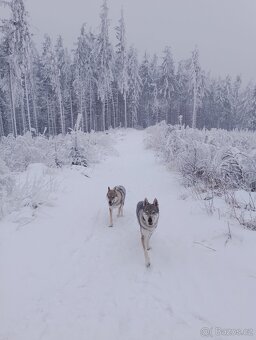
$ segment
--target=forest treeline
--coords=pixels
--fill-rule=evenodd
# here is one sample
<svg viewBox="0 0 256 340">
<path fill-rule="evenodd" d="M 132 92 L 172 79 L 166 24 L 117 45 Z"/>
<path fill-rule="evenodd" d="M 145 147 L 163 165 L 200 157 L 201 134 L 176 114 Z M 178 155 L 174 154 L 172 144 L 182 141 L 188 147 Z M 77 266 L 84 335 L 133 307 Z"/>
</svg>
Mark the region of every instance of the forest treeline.
<svg viewBox="0 0 256 340">
<path fill-rule="evenodd" d="M 99 18 L 99 31 L 95 34 L 83 24 L 79 35 L 72 51 L 64 47 L 62 35 L 55 42 L 46 34 L 39 50 L 35 46 L 29 23 L 29 15 L 22 0 L 0 1 L 1 6 L 7 7 L 9 16 L 1 19 L 0 26 L 0 136 L 11 134 L 18 136 L 30 131 L 34 134 L 54 135 L 66 133 L 75 128 L 76 122 L 79 121 L 79 127 L 83 132 L 96 131 L 103 131 L 112 127 L 147 127 L 163 120 L 171 124 L 180 124 L 200 128 L 247 129 L 256 130 L 256 84 L 243 85 L 240 75 L 233 79 L 229 76 L 222 78 L 215 78 L 200 67 L 199 52 L 196 47 L 188 59 L 174 62 L 171 48 L 167 46 L 161 54 L 151 56 L 146 52 L 140 61 L 137 50 L 127 43 L 124 15 L 121 10 L 120 19 L 115 27 L 116 41 L 111 43 L 109 36 L 110 28 L 107 1 L 103 0 Z"/>
</svg>

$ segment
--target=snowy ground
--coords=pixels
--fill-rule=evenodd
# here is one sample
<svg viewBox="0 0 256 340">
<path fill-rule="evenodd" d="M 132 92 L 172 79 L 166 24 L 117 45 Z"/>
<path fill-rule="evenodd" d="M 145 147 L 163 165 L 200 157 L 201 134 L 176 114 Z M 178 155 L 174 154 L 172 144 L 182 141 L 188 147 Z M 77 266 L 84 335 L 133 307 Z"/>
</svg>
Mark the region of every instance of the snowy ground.
<svg viewBox="0 0 256 340">
<path fill-rule="evenodd" d="M 113 156 L 88 171 L 89 178 L 78 171 L 69 169 L 60 170 L 61 183 L 65 188 L 56 201 L 53 207 L 43 206 L 36 210 L 36 218 L 19 228 L 10 215 L 0 223 L 0 340 L 99 340 L 103 339 L 122 340 L 194 340 L 201 339 L 200 329 L 206 336 L 208 331 L 215 339 L 256 338 L 256 297 L 255 290 L 256 278 L 255 251 L 256 233 L 231 223 L 232 239 L 225 245 L 228 230 L 226 221 L 215 216 L 208 216 L 197 202 L 188 197 L 175 175 L 156 162 L 152 151 L 145 150 L 143 144 L 144 132 L 133 130 L 116 134 L 118 155 Z M 160 216 L 158 228 L 152 237 L 151 268 L 145 268 L 135 210 L 137 202 L 147 196 L 150 201 L 157 196 L 160 206 Z M 124 217 L 114 220 L 114 228 L 109 228 L 107 203 L 105 198 L 107 186 L 124 185 L 128 191 Z M 215 328 L 248 330 L 250 335 L 231 336 L 219 335 L 220 330 Z"/>
</svg>

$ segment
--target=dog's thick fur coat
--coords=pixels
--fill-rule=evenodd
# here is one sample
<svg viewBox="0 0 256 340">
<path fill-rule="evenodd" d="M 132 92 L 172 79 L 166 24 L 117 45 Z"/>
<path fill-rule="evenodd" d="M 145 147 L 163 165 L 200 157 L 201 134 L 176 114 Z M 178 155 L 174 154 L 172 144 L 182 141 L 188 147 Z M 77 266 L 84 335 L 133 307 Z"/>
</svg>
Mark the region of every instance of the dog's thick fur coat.
<svg viewBox="0 0 256 340">
<path fill-rule="evenodd" d="M 109 208 L 110 221 L 110 225 L 108 226 L 112 227 L 113 225 L 113 210 L 114 208 L 118 208 L 118 212 L 117 216 L 123 216 L 123 207 L 125 202 L 126 192 L 125 188 L 123 186 L 119 185 L 120 186 L 116 186 L 112 189 L 111 190 L 109 186 L 108 188 L 107 197 Z"/>
<path fill-rule="evenodd" d="M 158 224 L 159 214 L 159 206 L 158 202 L 156 198 L 154 199 L 153 204 L 150 204 L 147 199 L 146 197 L 144 201 L 142 201 L 138 202 L 136 211 L 138 222 L 140 226 L 141 236 L 141 241 L 144 253 L 146 266 L 149 267 L 150 265 L 150 260 L 148 252 L 149 248 L 150 250 L 149 241 L 152 235 Z"/>
</svg>

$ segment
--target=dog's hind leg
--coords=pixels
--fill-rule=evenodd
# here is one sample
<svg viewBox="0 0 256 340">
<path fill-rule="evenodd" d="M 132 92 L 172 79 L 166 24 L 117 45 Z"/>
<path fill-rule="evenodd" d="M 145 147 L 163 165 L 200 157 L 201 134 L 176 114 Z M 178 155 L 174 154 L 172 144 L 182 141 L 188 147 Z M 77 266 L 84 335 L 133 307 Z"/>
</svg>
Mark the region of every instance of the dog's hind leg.
<svg viewBox="0 0 256 340">
<path fill-rule="evenodd" d="M 144 235 L 141 235 L 141 241 L 143 248 L 144 252 L 145 260 L 146 267 L 149 267 L 150 265 L 150 261 L 146 246 L 148 241 L 146 240 Z"/>
<path fill-rule="evenodd" d="M 118 209 L 118 212 L 117 217 L 118 217 L 122 216 L 123 218 L 123 204 L 121 204 Z"/>
<path fill-rule="evenodd" d="M 109 227 L 113 227 L 113 221 L 112 210 L 113 209 L 109 208 L 110 219 L 110 223 Z"/>
</svg>

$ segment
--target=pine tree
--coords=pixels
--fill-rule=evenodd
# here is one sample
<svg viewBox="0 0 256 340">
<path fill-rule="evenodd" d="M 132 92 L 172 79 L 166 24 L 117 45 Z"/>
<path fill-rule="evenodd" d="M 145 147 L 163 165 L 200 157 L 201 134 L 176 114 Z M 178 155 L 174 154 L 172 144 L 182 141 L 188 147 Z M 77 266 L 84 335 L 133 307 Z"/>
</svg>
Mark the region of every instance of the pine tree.
<svg viewBox="0 0 256 340">
<path fill-rule="evenodd" d="M 106 120 L 107 122 L 106 116 L 108 113 L 108 98 L 111 91 L 111 84 L 113 80 L 112 66 L 113 58 L 113 53 L 111 45 L 109 41 L 109 35 L 108 30 L 109 26 L 108 13 L 107 1 L 103 0 L 103 3 L 101 13 L 101 20 L 100 33 L 98 37 L 98 45 L 97 68 L 97 78 L 98 96 L 101 102 L 102 109 L 102 113 L 101 120 L 102 120 L 101 129 L 104 131 L 106 128 Z"/>
<path fill-rule="evenodd" d="M 241 127 L 250 129 L 254 131 L 256 130 L 256 85 L 252 85 L 254 86 L 247 86 L 244 95 L 246 97 L 244 105 L 244 113 L 242 117 L 242 122 Z"/>
<path fill-rule="evenodd" d="M 190 115 L 188 114 L 189 110 L 189 69 L 190 61 L 188 60 L 183 60 L 179 62 L 178 67 L 176 79 L 177 79 L 177 94 L 178 108 L 178 112 L 179 116 L 182 116 L 182 121 L 185 126 L 189 125 L 190 121 Z"/>
<path fill-rule="evenodd" d="M 146 52 L 140 66 L 139 74 L 141 79 L 142 86 L 141 88 L 140 105 L 139 109 L 140 113 L 139 120 L 139 125 L 143 126 L 144 127 L 150 126 L 151 122 L 150 117 L 150 109 L 152 90 L 152 81 L 151 77 L 150 60 L 149 56 Z"/>
<path fill-rule="evenodd" d="M 47 34 L 44 39 L 43 46 L 43 50 L 41 60 L 41 66 L 42 86 L 43 86 L 46 105 L 47 111 L 47 123 L 50 135 L 55 135 L 60 132 L 64 132 L 63 129 L 64 127 L 62 123 L 60 127 L 58 123 L 62 119 L 58 120 L 57 117 L 56 112 L 60 112 L 58 113 L 61 114 L 60 105 L 61 101 L 60 94 L 60 86 L 59 71 L 57 67 L 56 58 L 53 50 L 52 43 L 50 38 Z"/>
<path fill-rule="evenodd" d="M 125 25 L 124 21 L 123 10 L 121 12 L 121 17 L 119 21 L 119 26 L 116 27 L 116 36 L 118 41 L 117 48 L 116 59 L 117 79 L 118 89 L 121 94 L 123 98 L 124 106 L 124 120 L 123 118 L 124 127 L 127 128 L 127 120 L 128 122 L 127 113 L 127 97 L 128 85 L 127 62 L 126 37 L 125 34 Z"/>
<path fill-rule="evenodd" d="M 243 108 L 242 101 L 241 91 L 241 87 L 242 81 L 240 76 L 237 76 L 233 84 L 231 84 L 229 91 L 229 99 L 231 107 L 231 122 L 232 128 L 241 126 L 241 116 Z"/>
<path fill-rule="evenodd" d="M 128 70 L 127 68 L 128 76 L 128 109 L 130 113 L 130 126 L 135 128 L 138 124 L 138 110 L 141 91 L 141 86 L 142 84 L 141 79 L 139 73 L 139 64 L 137 55 L 137 51 L 133 48 L 135 47 L 130 47 L 128 54 Z"/>
<path fill-rule="evenodd" d="M 167 123 L 175 123 L 175 120 L 173 116 L 174 102 L 177 87 L 175 74 L 174 63 L 172 56 L 170 47 L 166 47 L 164 51 L 162 65 L 161 63 L 160 74 L 160 85 L 159 83 L 161 97 L 165 105 L 165 118 Z"/>
<path fill-rule="evenodd" d="M 71 69 L 70 71 L 71 65 L 71 61 L 67 49 L 64 48 L 63 44 L 63 40 L 61 36 L 59 36 L 55 47 L 56 63 L 58 75 L 58 87 L 59 107 L 62 132 L 64 134 L 66 129 L 66 125 L 68 109 L 70 102 L 70 90 Z"/>
<path fill-rule="evenodd" d="M 221 128 L 229 130 L 232 129 L 232 115 L 231 110 L 230 95 L 231 83 L 231 79 L 228 75 L 224 80 L 220 79 L 217 89 L 217 102 L 218 106 L 219 124 L 218 128 Z"/>
<path fill-rule="evenodd" d="M 201 68 L 199 62 L 199 52 L 197 48 L 197 47 L 193 50 L 190 65 L 190 88 L 193 95 L 193 102 L 192 123 L 192 128 L 196 128 L 197 124 L 197 117 L 198 109 L 201 105 L 202 101 L 203 88 Z"/>
<path fill-rule="evenodd" d="M 156 123 L 160 122 L 160 113 L 161 107 L 160 98 L 159 91 L 160 93 L 159 87 L 160 71 L 158 65 L 158 59 L 157 55 L 154 55 L 151 62 L 150 66 L 151 70 L 152 88 L 151 110 L 151 120 L 152 124 L 156 124 Z"/>
<path fill-rule="evenodd" d="M 20 123 L 21 124 L 17 125 L 16 114 L 17 113 L 13 112 L 14 130 L 18 130 L 23 133 L 27 130 L 32 131 L 32 123 L 31 106 L 30 102 L 32 99 L 31 92 L 33 75 L 32 58 L 32 41 L 28 21 L 28 14 L 25 8 L 23 0 L 13 0 L 8 2 L 4 2 L 10 9 L 11 15 L 10 19 L 4 20 L 3 31 L 9 34 L 5 35 L 4 45 L 8 46 L 6 53 L 9 57 L 10 74 L 9 77 L 10 82 L 11 102 L 14 107 L 13 111 L 15 111 L 15 106 L 18 106 L 17 111 L 21 114 L 19 119 Z M 14 92 L 11 88 L 14 88 Z M 26 112 L 26 118 L 25 115 L 25 110 Z"/>
<path fill-rule="evenodd" d="M 85 131 L 85 119 L 87 123 L 87 120 L 84 114 L 85 108 L 84 110 L 85 105 L 84 100 L 85 95 L 84 94 L 84 85 L 86 76 L 85 71 L 86 71 L 85 67 L 86 51 L 86 40 L 85 23 L 81 28 L 80 35 L 78 38 L 77 47 L 75 53 L 75 60 L 74 58 L 75 69 L 74 88 L 77 100 L 77 106 L 79 109 L 79 114 L 81 118 L 82 130 L 83 131 Z"/>
<path fill-rule="evenodd" d="M 97 82 L 96 75 L 97 71 L 96 66 L 96 53 L 97 49 L 96 40 L 95 36 L 90 32 L 86 34 L 85 28 L 84 24 L 81 29 L 80 35 L 78 39 L 74 62 L 75 70 L 74 87 L 77 100 L 77 105 L 82 118 L 82 131 L 89 131 L 89 129 L 95 129 L 95 108 L 93 108 L 95 101 L 95 90 Z"/>
</svg>

